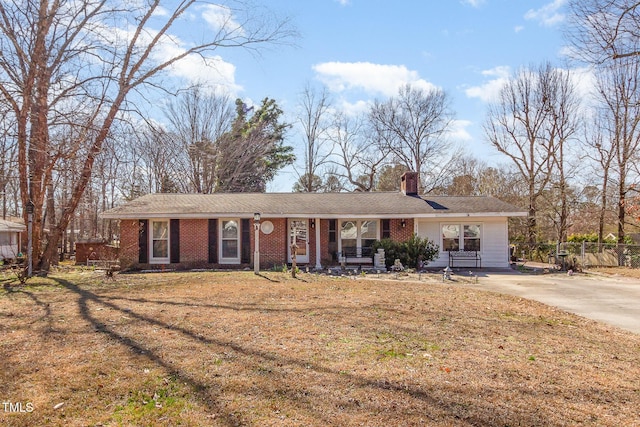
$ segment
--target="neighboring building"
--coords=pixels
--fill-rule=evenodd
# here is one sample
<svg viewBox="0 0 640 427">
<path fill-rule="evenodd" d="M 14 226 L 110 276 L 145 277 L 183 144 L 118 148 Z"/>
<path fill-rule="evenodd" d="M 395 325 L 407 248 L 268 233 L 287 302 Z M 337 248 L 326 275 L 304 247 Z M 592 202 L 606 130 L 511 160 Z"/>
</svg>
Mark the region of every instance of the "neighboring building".
<svg viewBox="0 0 640 427">
<path fill-rule="evenodd" d="M 220 193 L 207 195 L 199 194 L 149 194 L 103 213 L 102 218 L 120 220 L 120 262 L 122 268 L 239 268 L 253 265 L 255 231 L 253 214 L 260 214 L 259 229 L 259 249 L 261 269 L 291 263 L 291 242 L 297 243 L 297 263 L 317 268 L 335 265 L 344 260 L 356 264 L 372 263 L 371 244 L 378 239 L 388 238 L 405 241 L 415 233 L 440 245 L 440 256 L 428 267 L 443 267 L 449 264 L 449 251 L 478 251 L 483 267 L 509 267 L 508 217 L 527 215 L 525 211 L 492 197 L 467 197 L 421 196 L 417 194 L 418 174 L 411 172 L 402 176 L 402 190 L 397 192 L 313 193 Z M 468 266 L 475 266 L 474 260 L 469 260 Z"/>
<path fill-rule="evenodd" d="M 116 260 L 118 252 L 117 247 L 108 244 L 108 242 L 103 239 L 95 238 L 97 239 L 86 239 L 75 242 L 75 257 L 76 265 L 81 265 L 88 264 L 92 261 L 107 261 Z"/>
<path fill-rule="evenodd" d="M 21 234 L 26 230 L 26 226 L 20 222 L 0 219 L 0 260 L 11 259 L 16 259 L 20 253 L 21 243 Z"/>
</svg>

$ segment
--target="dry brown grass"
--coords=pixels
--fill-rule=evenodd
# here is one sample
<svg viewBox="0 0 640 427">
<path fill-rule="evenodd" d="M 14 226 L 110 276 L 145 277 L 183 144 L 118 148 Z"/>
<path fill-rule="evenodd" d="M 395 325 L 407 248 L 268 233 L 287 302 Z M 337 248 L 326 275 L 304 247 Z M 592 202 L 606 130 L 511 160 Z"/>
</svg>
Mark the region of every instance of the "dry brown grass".
<svg viewBox="0 0 640 427">
<path fill-rule="evenodd" d="M 621 276 L 640 279 L 640 269 L 636 268 L 618 267 L 601 267 L 597 268 L 590 268 L 588 272 L 598 273 L 615 276 Z"/>
<path fill-rule="evenodd" d="M 195 272 L 118 276 L 115 281 L 106 281 L 97 273 L 85 272 L 31 280 L 28 287 L 0 290 L 0 399 L 4 402 L 30 402 L 35 409 L 29 413 L 0 412 L 0 425 L 65 425 L 310 426 L 343 425 L 542 426 L 547 425 L 628 426 L 640 423 L 640 337 L 527 300 L 468 289 L 459 284 L 443 284 L 435 275 L 420 282 L 335 278 L 303 274 L 298 281 L 282 274 L 222 273 Z"/>
</svg>

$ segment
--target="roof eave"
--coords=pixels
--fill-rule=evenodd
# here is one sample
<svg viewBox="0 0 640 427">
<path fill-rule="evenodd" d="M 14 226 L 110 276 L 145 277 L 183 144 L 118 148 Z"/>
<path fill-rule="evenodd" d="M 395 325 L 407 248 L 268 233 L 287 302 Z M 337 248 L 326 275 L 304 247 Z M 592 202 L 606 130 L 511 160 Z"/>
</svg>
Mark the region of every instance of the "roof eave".
<svg viewBox="0 0 640 427">
<path fill-rule="evenodd" d="M 447 212 L 425 213 L 411 213 L 405 212 L 368 214 L 360 213 L 347 213 L 329 214 L 325 213 L 321 214 L 303 213 L 261 213 L 261 219 L 288 218 L 305 218 L 336 219 L 348 217 L 355 217 L 363 219 L 382 219 L 403 217 L 420 219 L 458 217 L 523 217 L 527 216 L 527 212 L 519 212 Z M 205 212 L 199 213 L 168 213 L 163 213 L 145 214 L 131 213 L 121 214 L 111 213 L 113 214 L 104 213 L 100 215 L 102 219 L 123 220 L 131 219 L 152 218 L 191 219 L 216 218 L 253 218 L 253 214 L 232 212 L 226 213 L 209 213 Z"/>
</svg>

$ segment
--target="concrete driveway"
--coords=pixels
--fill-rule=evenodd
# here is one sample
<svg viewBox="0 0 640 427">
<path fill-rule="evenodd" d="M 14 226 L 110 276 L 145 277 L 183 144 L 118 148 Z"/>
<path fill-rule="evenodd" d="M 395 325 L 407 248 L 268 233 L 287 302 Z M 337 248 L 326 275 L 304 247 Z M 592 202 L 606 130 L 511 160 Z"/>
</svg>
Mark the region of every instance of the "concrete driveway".
<svg viewBox="0 0 640 427">
<path fill-rule="evenodd" d="M 556 273 L 541 275 L 524 274 L 514 271 L 501 271 L 499 272 L 478 272 L 478 284 L 469 284 L 465 286 L 512 295 L 541 302 L 581 316 L 622 328 L 640 335 L 640 280 L 628 278 L 589 274 L 577 274 L 569 277 L 566 273 Z"/>
</svg>

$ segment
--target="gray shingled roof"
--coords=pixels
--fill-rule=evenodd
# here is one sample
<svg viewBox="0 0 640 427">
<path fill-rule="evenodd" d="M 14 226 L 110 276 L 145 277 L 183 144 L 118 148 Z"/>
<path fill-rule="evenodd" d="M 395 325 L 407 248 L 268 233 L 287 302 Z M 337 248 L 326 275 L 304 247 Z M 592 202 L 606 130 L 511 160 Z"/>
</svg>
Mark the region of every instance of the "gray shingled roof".
<svg viewBox="0 0 640 427">
<path fill-rule="evenodd" d="M 327 218 L 352 217 L 374 217 L 379 218 L 404 216 L 409 217 L 425 217 L 458 216 L 465 214 L 476 216 L 525 216 L 526 211 L 492 197 L 407 196 L 400 192 L 369 192 L 367 193 L 236 193 L 196 194 L 149 194 L 103 213 L 102 217 L 108 219 L 165 218 L 253 217 L 254 212 L 259 212 L 263 218 L 274 217 L 304 217 Z"/>
</svg>

